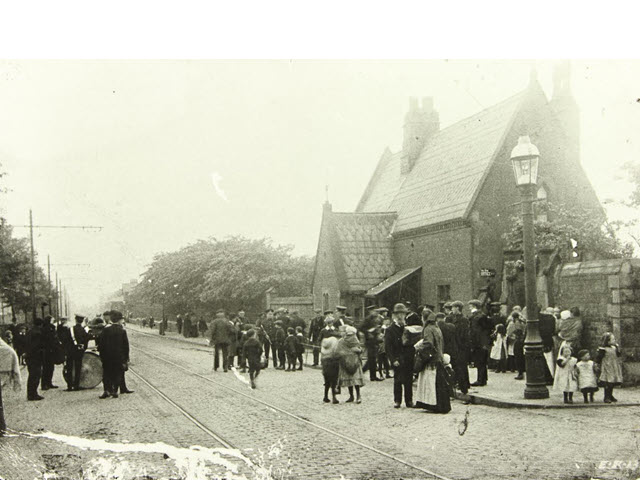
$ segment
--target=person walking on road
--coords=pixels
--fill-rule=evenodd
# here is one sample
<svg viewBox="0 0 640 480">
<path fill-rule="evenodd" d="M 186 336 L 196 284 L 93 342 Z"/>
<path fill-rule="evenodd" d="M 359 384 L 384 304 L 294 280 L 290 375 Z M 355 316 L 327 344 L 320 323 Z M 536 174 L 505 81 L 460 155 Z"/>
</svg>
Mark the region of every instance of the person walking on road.
<svg viewBox="0 0 640 480">
<path fill-rule="evenodd" d="M 393 323 L 385 330 L 385 350 L 389 361 L 394 371 L 394 407 L 400 409 L 404 390 L 405 405 L 409 408 L 413 408 L 413 394 L 412 390 L 413 372 L 413 364 L 410 362 L 414 355 L 414 350 L 413 346 L 405 345 L 402 340 L 405 327 L 405 317 L 409 312 L 404 304 L 399 303 L 394 306 L 392 314 Z"/>
<path fill-rule="evenodd" d="M 99 398 L 104 399 L 109 397 L 118 398 L 118 391 L 124 383 L 125 372 L 128 368 L 129 358 L 129 346 L 128 337 L 123 325 L 123 316 L 121 312 L 114 310 L 109 312 L 109 316 L 112 323 L 104 328 L 100 336 L 98 344 L 100 356 L 104 372 L 103 374 L 104 392 Z"/>
<path fill-rule="evenodd" d="M 267 360 L 266 368 L 269 362 L 269 357 L 272 355 L 274 369 L 278 367 L 277 352 L 276 348 L 274 344 L 275 338 L 274 309 L 268 308 L 265 312 L 265 318 L 259 318 L 256 322 L 256 326 L 258 330 L 258 334 L 262 341 L 265 355 Z"/>
<path fill-rule="evenodd" d="M 221 309 L 216 312 L 216 317 L 211 325 L 210 344 L 214 349 L 214 355 L 213 370 L 216 371 L 219 367 L 219 358 L 221 354 L 224 373 L 227 372 L 229 367 L 229 347 L 232 342 L 232 336 L 236 334 L 232 325 L 227 318 L 224 310 Z"/>
<path fill-rule="evenodd" d="M 256 389 L 256 381 L 261 369 L 261 357 L 263 352 L 262 343 L 258 340 L 256 331 L 252 329 L 249 329 L 246 334 L 247 338 L 243 345 L 242 356 L 247 361 L 249 370 L 250 384 L 252 389 Z"/>
</svg>

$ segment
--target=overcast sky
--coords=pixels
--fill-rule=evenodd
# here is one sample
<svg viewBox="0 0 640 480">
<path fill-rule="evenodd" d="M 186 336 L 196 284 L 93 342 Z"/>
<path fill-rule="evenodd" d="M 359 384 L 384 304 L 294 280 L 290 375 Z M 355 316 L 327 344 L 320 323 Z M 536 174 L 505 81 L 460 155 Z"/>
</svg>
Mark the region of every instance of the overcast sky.
<svg viewBox="0 0 640 480">
<path fill-rule="evenodd" d="M 443 128 L 526 88 L 532 64 L 537 67 L 539 80 L 550 97 L 553 61 L 392 61 L 259 61 L 255 62 L 151 61 L 9 61 L 0 63 L 0 157 L 10 192 L 2 197 L 1 212 L 12 225 L 27 225 L 30 206 L 37 225 L 99 225 L 102 231 L 38 229 L 34 240 L 40 264 L 46 267 L 46 254 L 69 290 L 73 310 L 89 313 L 101 296 L 138 277 L 158 252 L 175 250 L 202 237 L 236 235 L 273 238 L 276 243 L 294 244 L 296 253 L 314 255 L 327 183 L 334 210 L 352 212 L 385 147 L 398 151 L 402 141 L 402 124 L 410 96 L 433 96 Z M 601 200 L 623 197 L 630 191 L 619 168 L 626 160 L 640 160 L 640 62 L 573 61 L 571 87 L 582 111 L 582 163 Z M 87 267 L 62 265 L 67 263 L 91 264 Z M 610 213 L 616 217 L 626 213 L 616 209 Z M 16 235 L 27 235 L 28 230 L 19 228 Z"/>
</svg>

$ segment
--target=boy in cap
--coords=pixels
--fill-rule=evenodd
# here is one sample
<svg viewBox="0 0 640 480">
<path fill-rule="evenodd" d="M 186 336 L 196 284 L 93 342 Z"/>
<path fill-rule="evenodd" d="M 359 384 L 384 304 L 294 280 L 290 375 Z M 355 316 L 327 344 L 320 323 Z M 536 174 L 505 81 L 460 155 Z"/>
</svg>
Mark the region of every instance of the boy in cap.
<svg viewBox="0 0 640 480">
<path fill-rule="evenodd" d="M 257 338 L 256 330 L 249 329 L 246 334 L 247 338 L 243 345 L 242 354 L 243 358 L 247 361 L 249 370 L 250 382 L 252 390 L 256 388 L 256 381 L 261 369 L 261 358 L 263 351 L 261 342 Z"/>
<path fill-rule="evenodd" d="M 276 350 L 279 366 L 276 366 L 276 363 L 274 359 L 274 366 L 276 369 L 285 370 L 285 366 L 286 352 L 285 347 L 286 335 L 283 326 L 283 320 L 275 320 L 275 335 L 274 346 Z"/>
<path fill-rule="evenodd" d="M 287 336 L 284 342 L 283 349 L 286 353 L 287 365 L 286 371 L 296 371 L 297 345 L 298 341 L 295 334 L 295 330 L 290 326 L 287 330 Z"/>
</svg>

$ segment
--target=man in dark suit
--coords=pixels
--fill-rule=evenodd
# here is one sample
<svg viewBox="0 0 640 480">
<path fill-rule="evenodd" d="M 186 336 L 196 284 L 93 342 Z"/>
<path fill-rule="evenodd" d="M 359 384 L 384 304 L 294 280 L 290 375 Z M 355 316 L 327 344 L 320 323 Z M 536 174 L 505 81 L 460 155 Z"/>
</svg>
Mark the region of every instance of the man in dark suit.
<svg viewBox="0 0 640 480">
<path fill-rule="evenodd" d="M 450 362 L 453 366 L 458 353 L 457 350 L 456 331 L 455 326 L 451 323 L 446 322 L 446 317 L 444 313 L 440 312 L 435 315 L 437 324 L 441 331 L 443 336 L 443 353 L 450 355 Z"/>
<path fill-rule="evenodd" d="M 266 364 L 265 368 L 268 368 L 269 361 L 269 357 L 272 356 L 274 369 L 278 367 L 277 352 L 275 345 L 273 343 L 275 340 L 275 330 L 274 309 L 268 308 L 265 312 L 265 318 L 260 318 L 256 321 L 256 325 L 258 333 L 258 338 L 262 341 L 264 353 L 266 357 Z"/>
<path fill-rule="evenodd" d="M 364 341 L 367 353 L 367 362 L 364 368 L 369 370 L 370 381 L 381 381 L 384 379 L 377 376 L 378 368 L 378 348 L 379 344 L 378 340 L 378 336 L 380 332 L 380 316 L 377 311 L 376 306 L 372 306 L 368 307 L 368 313 L 365 319 L 361 325 L 360 330 L 364 338 Z"/>
<path fill-rule="evenodd" d="M 491 335 L 493 327 L 491 320 L 481 309 L 482 303 L 475 299 L 468 302 L 470 307 L 471 315 L 469 319 L 470 327 L 471 348 L 474 363 L 477 370 L 477 377 L 476 382 L 472 383 L 471 386 L 486 386 L 488 379 L 488 366 L 489 350 L 491 343 Z"/>
<path fill-rule="evenodd" d="M 62 345 L 65 355 L 65 360 L 63 368 L 63 377 L 67 385 L 67 389 L 64 391 L 73 391 L 73 379 L 70 372 L 73 361 L 73 352 L 75 348 L 75 345 L 71 331 L 68 325 L 68 319 L 65 317 L 61 317 L 56 330 L 58 338 Z"/>
<path fill-rule="evenodd" d="M 56 356 L 56 349 L 59 348 L 59 342 L 55 326 L 53 325 L 51 316 L 47 315 L 44 320 L 42 330 L 44 345 L 44 356 L 42 369 L 41 386 L 41 390 L 55 389 L 59 386 L 52 384 L 55 367 L 54 357 Z"/>
<path fill-rule="evenodd" d="M 324 318 L 321 309 L 314 309 L 315 317 L 311 320 L 310 325 L 310 334 L 309 338 L 310 342 L 314 345 L 313 352 L 313 366 L 317 366 L 319 364 L 320 350 L 320 338 L 319 338 L 321 330 L 324 328 Z"/>
<path fill-rule="evenodd" d="M 236 333 L 234 327 L 231 322 L 227 319 L 225 311 L 221 309 L 216 312 L 216 317 L 211 324 L 210 345 L 214 347 L 214 363 L 213 367 L 214 371 L 217 371 L 219 364 L 219 355 L 222 354 L 223 371 L 227 373 L 229 366 L 229 347 L 231 344 Z"/>
<path fill-rule="evenodd" d="M 385 330 L 385 350 L 389 361 L 394 370 L 394 408 L 400 408 L 404 389 L 404 395 L 405 403 L 408 408 L 413 408 L 413 403 L 412 396 L 413 366 L 411 360 L 413 356 L 413 346 L 408 346 L 403 344 L 402 339 L 405 323 L 405 318 L 409 311 L 403 303 L 395 304 L 392 314 L 393 323 Z"/>
<path fill-rule="evenodd" d="M 83 323 L 86 317 L 76 314 L 75 319 L 76 324 L 71 328 L 71 332 L 75 347 L 72 356 L 71 368 L 69 374 L 72 379 L 72 386 L 73 390 L 80 390 L 80 376 L 84 355 L 91 337 L 84 327 Z"/>
<path fill-rule="evenodd" d="M 469 379 L 468 368 L 470 348 L 469 331 L 469 324 L 467 318 L 461 313 L 465 305 L 460 301 L 454 301 L 452 304 L 452 313 L 450 317 L 450 322 L 454 325 L 456 333 L 457 357 L 452 365 L 457 379 L 458 387 L 463 394 L 467 394 L 469 387 Z"/>
<path fill-rule="evenodd" d="M 42 400 L 44 398 L 38 394 L 37 389 L 41 379 L 44 356 L 45 342 L 43 336 L 43 320 L 40 318 L 35 318 L 32 327 L 27 331 L 26 338 L 26 346 L 25 355 L 28 369 L 27 392 L 27 399 L 30 401 Z"/>
<path fill-rule="evenodd" d="M 105 392 L 100 396 L 101 400 L 110 396 L 114 398 L 118 398 L 118 390 L 124 382 L 124 374 L 129 362 L 129 344 L 127 334 L 123 326 L 123 316 L 121 312 L 113 310 L 109 312 L 109 316 L 112 323 L 106 326 L 100 335 L 98 344 L 104 372 L 103 375 L 103 380 Z"/>
</svg>

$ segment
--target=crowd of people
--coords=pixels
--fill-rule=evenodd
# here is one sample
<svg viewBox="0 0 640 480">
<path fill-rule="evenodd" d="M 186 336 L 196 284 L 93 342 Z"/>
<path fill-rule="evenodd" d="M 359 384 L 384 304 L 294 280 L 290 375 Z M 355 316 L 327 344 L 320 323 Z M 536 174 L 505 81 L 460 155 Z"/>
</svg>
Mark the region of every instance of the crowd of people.
<svg viewBox="0 0 640 480">
<path fill-rule="evenodd" d="M 103 394 L 98 398 L 117 398 L 120 393 L 134 393 L 126 387 L 125 374 L 129 361 L 129 344 L 122 313 L 115 310 L 109 310 L 89 321 L 85 316 L 75 315 L 75 325 L 69 326 L 68 318 L 62 317 L 57 321 L 50 315 L 40 318 L 35 318 L 28 328 L 19 327 L 14 320 L 4 333 L 0 345 L 0 373 L 4 382 L 13 383 L 14 388 L 19 390 L 22 382 L 19 366 L 26 364 L 28 373 L 27 384 L 27 401 L 37 401 L 45 399 L 38 390 L 45 391 L 60 388 L 52 382 L 56 366 L 61 365 L 63 377 L 67 387 L 64 391 L 70 392 L 82 390 L 81 383 L 84 357 L 90 341 L 94 341 L 98 351 L 102 369 Z"/>
</svg>

